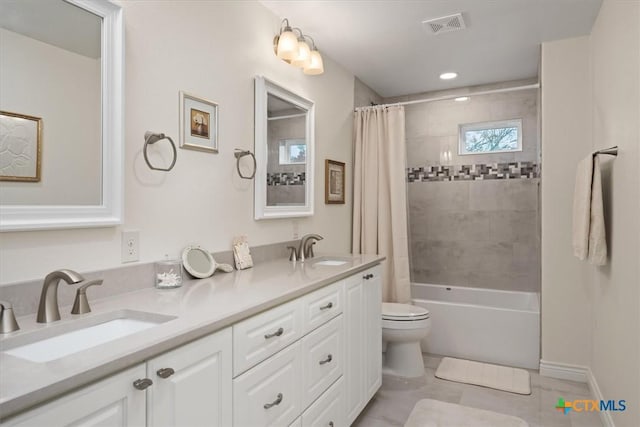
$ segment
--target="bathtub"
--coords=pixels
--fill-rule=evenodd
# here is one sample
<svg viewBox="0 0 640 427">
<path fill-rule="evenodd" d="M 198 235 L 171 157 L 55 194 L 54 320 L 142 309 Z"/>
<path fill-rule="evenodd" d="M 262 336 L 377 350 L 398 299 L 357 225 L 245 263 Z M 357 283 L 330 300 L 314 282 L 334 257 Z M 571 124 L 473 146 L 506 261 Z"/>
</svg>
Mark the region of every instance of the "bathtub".
<svg viewBox="0 0 640 427">
<path fill-rule="evenodd" d="M 508 291 L 427 284 L 411 283 L 412 304 L 429 309 L 432 325 L 430 335 L 421 342 L 422 352 L 523 368 L 538 369 L 540 357 L 540 306 L 538 293 Z"/>
</svg>

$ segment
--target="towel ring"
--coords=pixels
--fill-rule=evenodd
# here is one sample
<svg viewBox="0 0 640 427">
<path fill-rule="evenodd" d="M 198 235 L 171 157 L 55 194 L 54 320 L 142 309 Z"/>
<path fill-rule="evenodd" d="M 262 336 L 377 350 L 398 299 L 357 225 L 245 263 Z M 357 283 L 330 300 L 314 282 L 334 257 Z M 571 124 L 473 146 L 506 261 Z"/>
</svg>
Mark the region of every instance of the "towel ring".
<svg viewBox="0 0 640 427">
<path fill-rule="evenodd" d="M 156 133 L 149 131 L 144 134 L 145 140 L 143 151 L 145 161 L 150 169 L 154 170 L 163 171 L 170 171 L 175 165 L 177 158 L 177 152 L 175 144 L 171 138 L 163 133 Z M 152 165 L 149 160 L 147 152 L 148 145 L 153 144 L 163 139 L 167 139 L 170 143 L 173 151 L 173 158 L 171 163 L 168 168 L 159 168 Z"/>
<path fill-rule="evenodd" d="M 235 149 L 234 155 L 236 158 L 236 165 L 237 171 L 240 177 L 244 179 L 252 179 L 255 177 L 257 166 L 255 155 L 251 151 L 245 150 Z M 250 176 L 243 175 L 240 169 L 240 159 L 247 155 L 251 156 L 253 160 L 253 171 Z"/>
</svg>

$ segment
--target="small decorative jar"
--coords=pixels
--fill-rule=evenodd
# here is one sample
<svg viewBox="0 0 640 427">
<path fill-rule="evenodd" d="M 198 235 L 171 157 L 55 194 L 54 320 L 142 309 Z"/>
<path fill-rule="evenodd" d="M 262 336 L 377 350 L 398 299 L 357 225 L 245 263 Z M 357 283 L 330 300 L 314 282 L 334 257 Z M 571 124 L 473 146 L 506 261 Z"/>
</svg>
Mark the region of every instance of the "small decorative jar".
<svg viewBox="0 0 640 427">
<path fill-rule="evenodd" d="M 161 289 L 176 288 L 182 286 L 182 266 L 180 260 L 166 260 L 164 261 L 159 261 L 155 263 L 155 287 Z"/>
</svg>

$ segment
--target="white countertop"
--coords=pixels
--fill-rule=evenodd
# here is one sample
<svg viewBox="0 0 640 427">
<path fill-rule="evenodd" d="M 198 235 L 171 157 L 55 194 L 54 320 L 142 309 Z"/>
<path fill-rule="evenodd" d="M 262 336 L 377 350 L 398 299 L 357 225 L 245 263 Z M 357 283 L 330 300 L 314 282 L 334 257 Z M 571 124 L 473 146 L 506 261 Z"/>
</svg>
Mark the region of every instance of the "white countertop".
<svg viewBox="0 0 640 427">
<path fill-rule="evenodd" d="M 158 355 L 193 340 L 217 331 L 260 312 L 301 296 L 329 284 L 371 267 L 385 258 L 377 255 L 341 255 L 332 258 L 344 259 L 348 263 L 338 266 L 320 266 L 308 261 L 304 263 L 279 260 L 262 263 L 250 269 L 228 273 L 217 272 L 212 278 L 183 281 L 183 287 L 171 290 L 145 289 L 91 302 L 91 289 L 87 292 L 93 312 L 83 315 L 69 315 L 71 306 L 60 308 L 62 320 L 48 324 L 36 324 L 35 314 L 18 318 L 21 329 L 0 338 L 0 351 L 8 339 L 49 327 L 72 323 L 78 319 L 120 310 L 132 310 L 174 316 L 178 318 L 143 331 L 47 363 L 36 363 L 0 352 L 0 418 L 5 418 L 76 388 Z"/>
</svg>

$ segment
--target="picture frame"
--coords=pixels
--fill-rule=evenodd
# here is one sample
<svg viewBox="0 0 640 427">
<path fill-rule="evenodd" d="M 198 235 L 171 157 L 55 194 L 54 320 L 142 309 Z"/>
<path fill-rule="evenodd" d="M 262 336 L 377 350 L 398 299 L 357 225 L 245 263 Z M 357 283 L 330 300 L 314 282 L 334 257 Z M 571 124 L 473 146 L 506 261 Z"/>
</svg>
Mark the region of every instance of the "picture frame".
<svg viewBox="0 0 640 427">
<path fill-rule="evenodd" d="M 0 111 L 0 140 L 3 148 L 0 154 L 1 158 L 0 181 L 29 182 L 40 182 L 41 178 L 42 148 L 42 118 L 33 116 L 5 111 Z M 4 147 L 11 147 L 10 151 Z"/>
<path fill-rule="evenodd" d="M 325 204 L 345 204 L 345 185 L 346 177 L 345 173 L 346 169 L 345 163 L 327 159 L 325 161 Z"/>
<path fill-rule="evenodd" d="M 209 152 L 218 153 L 218 141 L 219 119 L 218 115 L 219 105 L 212 101 L 181 91 L 180 92 L 180 147 L 183 148 Z"/>
</svg>

